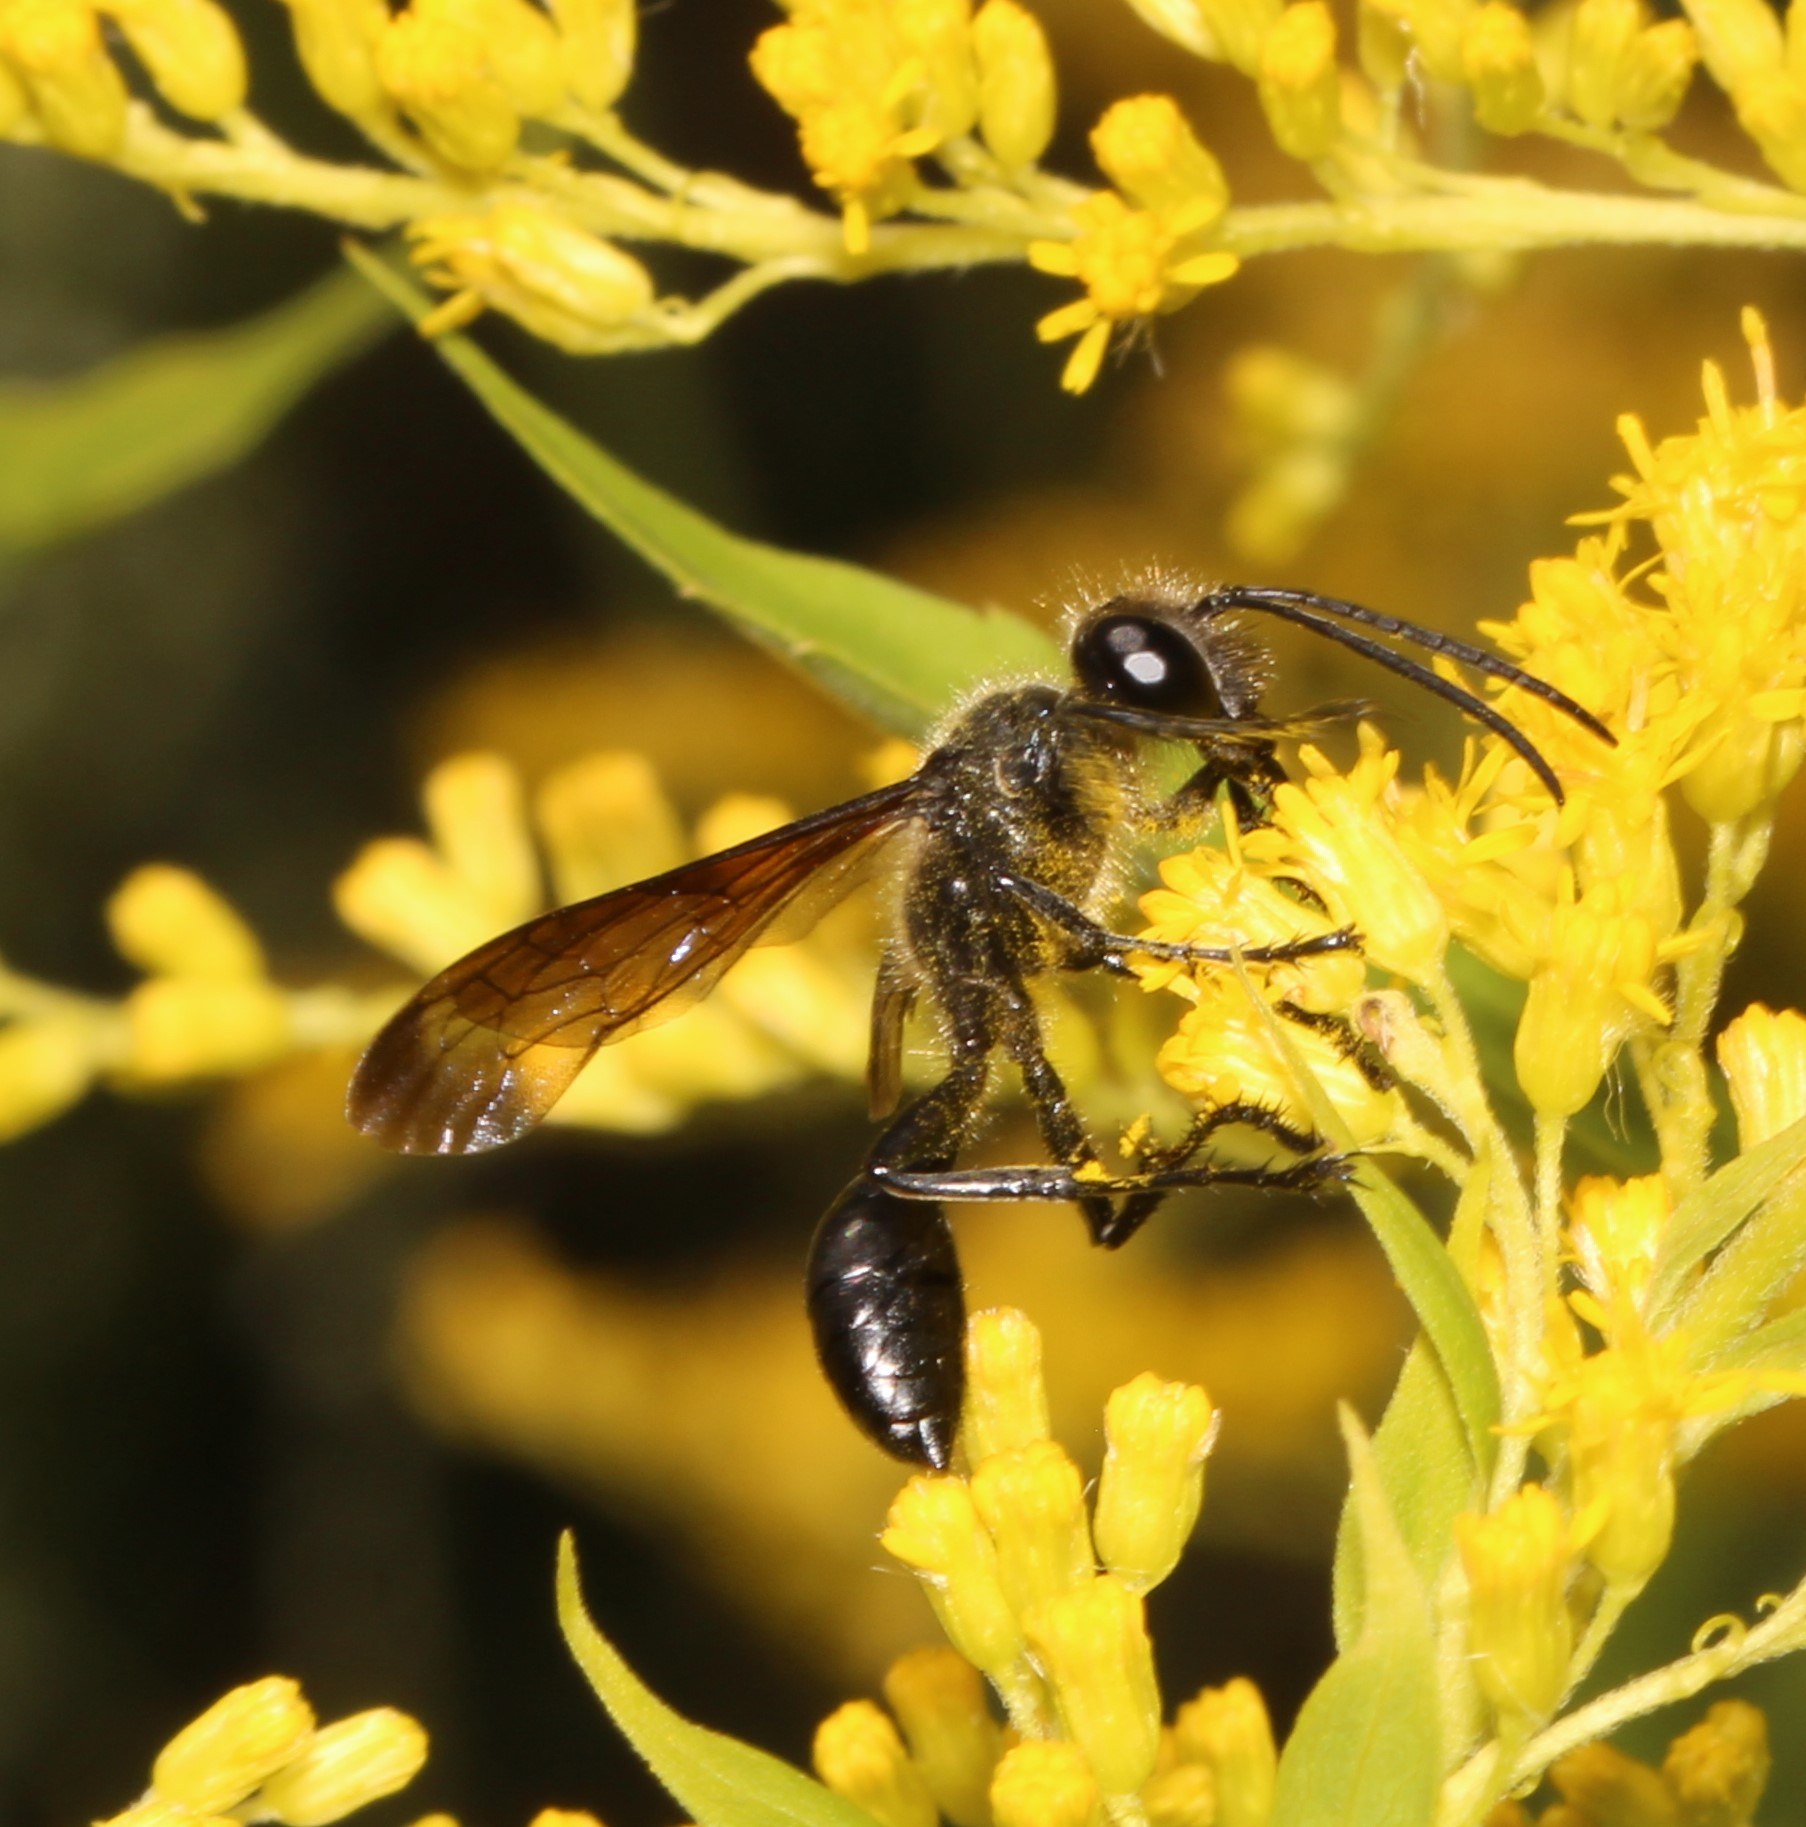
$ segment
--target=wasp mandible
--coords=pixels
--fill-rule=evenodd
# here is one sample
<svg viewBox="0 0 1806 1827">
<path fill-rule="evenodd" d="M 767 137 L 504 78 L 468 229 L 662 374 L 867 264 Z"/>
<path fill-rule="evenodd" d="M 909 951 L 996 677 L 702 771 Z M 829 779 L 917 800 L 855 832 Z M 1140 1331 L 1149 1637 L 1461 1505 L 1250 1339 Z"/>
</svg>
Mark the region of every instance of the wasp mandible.
<svg viewBox="0 0 1806 1827">
<path fill-rule="evenodd" d="M 1319 1153 L 1285 1167 L 1234 1169 L 1199 1156 L 1213 1127 L 1252 1116 L 1302 1150 L 1313 1145 L 1253 1111 L 1209 1111 L 1178 1146 L 1143 1158 L 1136 1174 L 1107 1176 L 1045 1047 L 1032 986 L 1054 972 L 1130 972 L 1129 957 L 1228 964 L 1227 950 L 1133 939 L 1102 922 L 1126 834 L 1200 820 L 1223 789 L 1254 823 L 1282 778 L 1276 742 L 1352 712 L 1337 705 L 1291 721 L 1261 715 L 1270 657 L 1241 625 L 1242 612 L 1271 615 L 1333 640 L 1455 704 L 1518 751 L 1558 802 L 1562 789 L 1544 756 L 1495 706 L 1376 638 L 1386 635 L 1533 693 L 1609 744 L 1610 731 L 1561 691 L 1475 646 L 1330 596 L 1257 586 L 1190 587 L 1155 577 L 1082 611 L 1070 637 L 1071 684 L 1007 684 L 957 712 L 911 777 L 664 874 L 537 917 L 478 948 L 427 983 L 375 1036 L 350 1083 L 349 1120 L 384 1145 L 406 1153 L 469 1154 L 514 1140 L 544 1117 L 598 1048 L 671 1016 L 708 991 L 752 945 L 796 938 L 885 852 L 899 870 L 893 929 L 884 942 L 873 1003 L 868 1079 L 873 1117 L 888 1119 L 860 1169 L 817 1226 L 808 1266 L 807 1303 L 823 1372 L 862 1431 L 896 1457 L 944 1469 L 952 1457 L 963 1389 L 964 1295 L 944 1199 L 1052 1200 L 1076 1203 L 1095 1243 L 1121 1245 L 1174 1188 L 1230 1183 L 1303 1188 L 1343 1175 L 1346 1163 Z M 1018 1072 L 1052 1166 L 960 1170 L 957 1158 L 977 1127 L 1001 1056 Z M 942 1018 L 949 1064 L 938 1084 L 900 1109 L 904 1022 L 924 995 Z M 1138 753 L 1148 741 L 1192 745 L 1199 765 L 1174 794 L 1158 796 L 1143 784 Z M 1356 945 L 1348 930 L 1240 953 L 1249 963 L 1277 962 Z"/>
</svg>

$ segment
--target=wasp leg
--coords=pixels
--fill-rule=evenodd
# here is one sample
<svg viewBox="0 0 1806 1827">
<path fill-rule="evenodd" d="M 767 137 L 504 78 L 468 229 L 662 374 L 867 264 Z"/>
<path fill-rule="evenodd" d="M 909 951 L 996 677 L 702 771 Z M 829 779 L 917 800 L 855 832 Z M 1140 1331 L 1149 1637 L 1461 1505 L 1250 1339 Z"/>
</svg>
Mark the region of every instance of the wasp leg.
<svg viewBox="0 0 1806 1827">
<path fill-rule="evenodd" d="M 1212 1186 L 1246 1186 L 1272 1190 L 1309 1189 L 1346 1180 L 1354 1169 L 1348 1156 L 1316 1156 L 1282 1167 L 1233 1168 L 1207 1162 L 1137 1174 L 1093 1177 L 1064 1167 L 1038 1166 L 932 1170 L 877 1169 L 873 1176 L 900 1199 L 930 1201 L 949 1199 L 976 1202 L 1071 1202 L 1095 1196 L 1125 1197 Z M 1108 1238 L 1110 1246 L 1125 1240 L 1126 1233 Z"/>
<path fill-rule="evenodd" d="M 1065 897 L 1042 884 L 1023 877 L 1001 876 L 998 884 L 1068 940 L 1063 966 L 1073 970 L 1100 968 L 1131 975 L 1126 959 L 1132 954 L 1172 962 L 1232 964 L 1236 959 L 1255 964 L 1286 962 L 1359 948 L 1359 935 L 1352 927 L 1271 945 L 1240 948 L 1211 947 L 1138 938 L 1110 931 Z"/>
<path fill-rule="evenodd" d="M 1072 1174 L 1097 1170 L 1097 1153 L 1064 1083 L 1045 1053 L 1038 1015 L 1026 991 L 1017 984 L 1005 1006 L 999 1032 L 1004 1048 L 1019 1071 L 1047 1151 Z M 1114 1226 L 1116 1214 L 1111 1198 L 1075 1193 L 1083 1219 L 1094 1240 Z"/>
<path fill-rule="evenodd" d="M 929 1173 L 949 1169 L 981 1103 L 990 1077 L 988 1051 L 974 1046 L 939 1085 L 905 1109 L 878 1138 L 865 1167 L 830 1206 L 812 1240 L 807 1271 L 807 1301 L 817 1353 L 825 1377 L 860 1430 L 880 1448 L 905 1461 L 944 1470 L 951 1460 L 963 1395 L 965 1311 L 962 1282 L 950 1228 L 939 1203 L 898 1197 L 883 1177 L 900 1166 Z"/>
</svg>

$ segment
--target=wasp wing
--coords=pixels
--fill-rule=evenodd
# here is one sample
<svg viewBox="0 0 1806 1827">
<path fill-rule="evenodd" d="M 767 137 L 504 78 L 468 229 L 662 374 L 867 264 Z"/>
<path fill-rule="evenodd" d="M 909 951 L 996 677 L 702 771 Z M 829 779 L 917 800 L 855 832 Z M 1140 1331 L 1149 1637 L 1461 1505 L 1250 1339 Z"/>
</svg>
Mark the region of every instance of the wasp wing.
<svg viewBox="0 0 1806 1827">
<path fill-rule="evenodd" d="M 472 1154 L 513 1140 L 545 1116 L 598 1048 L 670 1016 L 709 991 L 737 959 L 761 940 L 794 937 L 852 887 L 880 843 L 912 815 L 913 782 L 904 781 L 645 881 L 540 916 L 478 948 L 440 973 L 389 1021 L 370 1044 L 352 1077 L 347 1106 L 351 1123 L 386 1146 L 405 1153 Z"/>
</svg>

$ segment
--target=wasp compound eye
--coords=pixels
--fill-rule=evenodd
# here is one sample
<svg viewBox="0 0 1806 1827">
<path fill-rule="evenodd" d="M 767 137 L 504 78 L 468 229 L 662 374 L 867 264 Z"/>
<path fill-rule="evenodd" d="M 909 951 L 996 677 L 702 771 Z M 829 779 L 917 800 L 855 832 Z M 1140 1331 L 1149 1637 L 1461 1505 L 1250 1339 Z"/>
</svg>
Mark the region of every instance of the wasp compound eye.
<svg viewBox="0 0 1806 1827">
<path fill-rule="evenodd" d="M 901 1199 L 862 1175 L 843 1192 L 821 1220 L 812 1243 L 807 1274 L 808 1305 L 822 1370 L 844 1406 L 867 1436 L 899 1458 L 944 1470 L 950 1463 L 963 1393 L 965 1310 L 961 1277 L 950 1227 L 938 1202 Z"/>
<path fill-rule="evenodd" d="M 1073 644 L 1072 663 L 1083 688 L 1097 696 L 1148 710 L 1198 717 L 1222 716 L 1222 705 L 1204 657 L 1187 633 L 1168 619 L 1122 611 L 1100 615 L 1080 630 Z"/>
</svg>

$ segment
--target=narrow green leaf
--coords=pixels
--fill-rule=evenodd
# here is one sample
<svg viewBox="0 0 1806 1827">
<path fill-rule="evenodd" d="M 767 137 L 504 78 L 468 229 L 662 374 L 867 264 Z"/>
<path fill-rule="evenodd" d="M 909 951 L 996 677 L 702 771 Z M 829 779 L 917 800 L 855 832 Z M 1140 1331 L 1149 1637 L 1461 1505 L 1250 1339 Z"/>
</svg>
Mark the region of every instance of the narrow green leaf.
<svg viewBox="0 0 1806 1827">
<path fill-rule="evenodd" d="M 1060 653 L 1044 633 L 1018 616 L 999 610 L 977 611 L 846 563 L 800 554 L 735 535 L 643 480 L 515 384 L 466 337 L 439 337 L 433 346 L 494 417 L 557 484 L 678 587 L 722 613 L 741 631 L 816 678 L 824 687 L 885 727 L 916 738 L 965 691 L 997 678 L 1060 675 Z M 377 256 L 351 245 L 347 254 L 374 286 L 416 322 L 430 306 L 418 289 Z"/>
<path fill-rule="evenodd" d="M 1387 1500 L 1369 1442 L 1346 1407 L 1341 1420 L 1350 1458 L 1364 1588 L 1359 1633 L 1306 1699 L 1280 1761 L 1272 1820 L 1287 1827 L 1427 1827 L 1434 1817 L 1442 1762 L 1432 1620 L 1425 1592 Z"/>
<path fill-rule="evenodd" d="M 230 464 L 248 451 L 319 378 L 369 345 L 388 328 L 386 314 L 352 276 L 336 270 L 298 297 L 256 318 L 220 331 L 165 337 L 67 382 L 0 384 L 0 557 L 21 555 L 115 520 Z"/>
<path fill-rule="evenodd" d="M 582 1598 L 573 1536 L 568 1531 L 560 1539 L 557 1575 L 557 1606 L 560 1625 L 570 1650 L 607 1712 L 663 1785 L 701 1827 L 877 1827 L 870 1815 L 770 1754 L 693 1723 L 676 1714 L 641 1683 L 589 1617 Z"/>
<path fill-rule="evenodd" d="M 1497 1374 L 1486 1332 L 1472 1293 L 1425 1215 L 1369 1162 L 1361 1163 L 1350 1188 L 1436 1352 L 1464 1431 L 1470 1456 L 1484 1477 L 1490 1475 L 1498 1445 L 1493 1430 L 1499 1419 L 1501 1403 Z"/>
<path fill-rule="evenodd" d="M 1771 1197 L 1806 1160 L 1806 1121 L 1805 1117 L 1725 1165 L 1679 1204 L 1666 1228 L 1654 1270 L 1648 1309 L 1652 1318 L 1661 1318 L 1688 1289 L 1697 1266 Z"/>
</svg>

